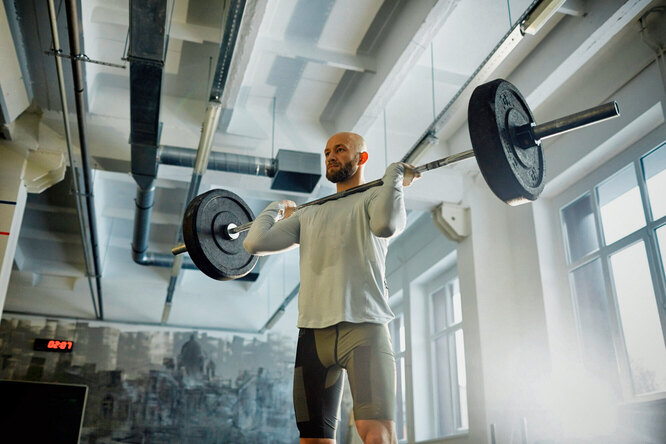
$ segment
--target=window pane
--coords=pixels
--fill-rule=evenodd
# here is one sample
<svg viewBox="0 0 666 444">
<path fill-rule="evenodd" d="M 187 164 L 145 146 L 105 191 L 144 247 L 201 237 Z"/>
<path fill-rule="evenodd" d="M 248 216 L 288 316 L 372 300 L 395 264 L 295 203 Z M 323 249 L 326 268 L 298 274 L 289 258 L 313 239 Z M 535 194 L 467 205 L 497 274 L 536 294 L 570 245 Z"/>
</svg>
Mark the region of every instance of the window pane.
<svg viewBox="0 0 666 444">
<path fill-rule="evenodd" d="M 455 334 L 457 373 L 457 381 L 459 397 L 458 421 L 457 425 L 459 429 L 468 429 L 468 418 L 467 403 L 466 378 L 465 359 L 463 331 L 460 329 L 455 332 Z"/>
<path fill-rule="evenodd" d="M 405 351 L 405 335 L 403 317 L 401 314 L 395 317 L 389 324 L 390 328 L 389 328 L 391 335 L 393 346 L 394 352 L 397 354 L 401 353 Z"/>
<path fill-rule="evenodd" d="M 651 209 L 654 221 L 666 215 L 666 144 L 662 146 L 647 156 L 642 161 L 644 176 L 646 181 Z"/>
<path fill-rule="evenodd" d="M 611 262 L 616 294 L 635 392 L 637 394 L 647 394 L 666 390 L 666 351 L 645 249 L 643 242 L 639 242 L 611 256 Z"/>
<path fill-rule="evenodd" d="M 639 189 L 637 183 L 633 165 L 629 165 L 597 188 L 605 243 L 609 245 L 645 225 L 645 218 Z"/>
<path fill-rule="evenodd" d="M 438 332 L 444 329 L 447 325 L 446 320 L 447 319 L 446 312 L 447 314 L 446 305 L 446 292 L 445 288 L 441 288 L 432 294 L 433 318 L 434 324 L 434 328 L 433 332 Z"/>
<path fill-rule="evenodd" d="M 462 322 L 461 295 L 459 290 L 456 285 L 456 290 L 452 297 L 453 315 L 453 324 L 458 324 L 456 323 Z"/>
<path fill-rule="evenodd" d="M 570 262 L 574 262 L 587 254 L 597 250 L 599 246 L 592 202 L 590 194 L 589 193 L 562 209 L 562 218 L 564 223 Z"/>
<path fill-rule="evenodd" d="M 597 259 L 571 272 L 571 277 L 575 302 L 579 320 L 580 337 L 585 361 L 585 365 L 592 374 L 597 374 L 613 386 L 618 387 L 617 362 L 612 337 L 607 294 L 600 260 Z"/>
<path fill-rule="evenodd" d="M 436 357 L 436 368 L 437 385 L 436 400 L 439 412 L 438 419 L 438 436 L 447 436 L 468 428 L 467 384 L 465 362 L 464 339 L 462 328 L 458 328 L 454 331 L 441 336 L 434 341 Z"/>
<path fill-rule="evenodd" d="M 396 419 L 395 417 L 397 436 L 398 440 L 403 440 L 407 438 L 406 416 L 405 383 L 405 361 L 404 357 L 399 357 L 396 362 L 397 374 L 397 382 L 396 405 Z"/>
<path fill-rule="evenodd" d="M 659 250 L 661 255 L 661 261 L 662 267 L 666 267 L 666 226 L 662 226 L 656 230 L 657 237 Z M 666 270 L 662 269 L 662 272 L 666 272 Z"/>
<path fill-rule="evenodd" d="M 438 337 L 435 341 L 436 362 L 435 366 L 437 374 L 437 397 L 436 401 L 439 409 L 439 417 L 438 426 L 439 436 L 447 436 L 456 430 L 454 422 L 452 408 L 453 404 L 452 395 L 452 389 L 451 370 L 449 356 L 449 334 Z"/>
<path fill-rule="evenodd" d="M 405 333 L 404 323 L 403 320 L 404 320 L 402 316 L 400 316 L 399 321 L 399 345 L 400 349 L 399 350 L 400 352 L 404 352 L 406 348 Z"/>
</svg>

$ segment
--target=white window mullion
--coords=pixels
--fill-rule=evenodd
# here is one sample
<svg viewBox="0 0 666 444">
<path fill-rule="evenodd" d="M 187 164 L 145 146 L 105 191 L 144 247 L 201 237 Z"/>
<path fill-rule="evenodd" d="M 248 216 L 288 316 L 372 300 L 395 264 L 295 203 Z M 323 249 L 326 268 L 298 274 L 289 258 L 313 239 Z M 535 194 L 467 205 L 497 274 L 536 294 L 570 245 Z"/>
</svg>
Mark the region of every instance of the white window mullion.
<svg viewBox="0 0 666 444">
<path fill-rule="evenodd" d="M 664 341 L 666 344 L 666 284 L 664 272 L 664 267 L 656 234 L 656 230 L 666 222 L 666 216 L 662 216 L 658 221 L 654 221 L 652 211 L 650 204 L 650 199 L 642 163 L 642 157 L 636 161 L 637 176 L 647 222 L 646 250 L 648 262 L 652 279 L 653 287 L 657 301 L 657 307 Z M 666 248 L 666 246 L 661 247 Z"/>
<path fill-rule="evenodd" d="M 455 358 L 455 338 L 450 330 L 447 334 L 447 354 L 449 366 L 449 373 L 448 384 L 450 396 L 449 397 L 450 410 L 449 418 L 451 426 L 449 433 L 458 431 L 457 423 L 458 424 L 457 419 L 459 415 L 457 397 L 457 384 L 453 384 L 457 379 L 457 372 Z"/>
<path fill-rule="evenodd" d="M 441 412 L 441 407 L 438 402 L 439 396 L 439 373 L 437 367 L 437 359 L 438 355 L 437 350 L 437 339 L 442 335 L 441 331 L 439 334 L 431 334 L 429 343 L 430 351 L 430 356 L 436 357 L 430 360 L 430 372 L 429 376 L 432 388 L 434 386 L 433 395 L 435 398 L 432 403 L 433 407 L 434 431 L 438 436 L 443 432 L 442 427 L 441 420 L 443 412 Z M 431 309 L 431 325 L 434 329 L 434 310 Z M 432 298 L 431 296 L 429 302 L 431 308 L 433 307 Z"/>
<path fill-rule="evenodd" d="M 643 168 L 643 158 L 639 158 L 634 162 L 637 180 L 642 200 L 645 216 L 647 223 L 647 234 L 646 245 L 651 274 L 662 327 L 662 332 L 666 341 L 666 282 L 664 282 L 663 264 L 662 264 L 656 233 L 659 224 L 653 220 L 654 216 L 651 208 L 649 194 Z M 665 215 L 660 219 L 666 219 Z"/>
<path fill-rule="evenodd" d="M 663 245 L 659 245 L 656 232 L 661 228 L 662 230 L 666 230 L 666 223 L 666 216 L 662 216 L 659 220 L 653 222 L 652 232 L 651 235 L 654 244 L 655 257 L 654 262 L 657 269 L 657 273 L 661 292 L 658 298 L 658 304 L 662 312 L 666 312 L 666 264 L 663 260 L 663 257 L 666 257 L 666 241 Z M 663 324 L 665 337 L 666 337 L 666 324 Z M 665 322 L 664 318 L 662 318 L 662 322 Z"/>
<path fill-rule="evenodd" d="M 661 218 L 655 221 L 653 221 L 653 223 L 655 227 L 659 227 L 665 224 L 666 224 L 666 216 L 662 216 Z"/>
<path fill-rule="evenodd" d="M 645 219 L 648 226 L 653 221 L 653 217 L 651 209 L 649 203 L 649 197 L 647 188 L 647 184 L 645 183 L 643 171 L 641 163 L 642 163 L 641 157 L 634 161 L 634 169 L 641 198 Z"/>
<path fill-rule="evenodd" d="M 453 351 L 448 355 L 453 369 L 451 373 L 451 385 L 454 389 L 452 399 L 454 405 L 453 411 L 454 415 L 453 420 L 456 431 L 460 430 L 463 422 L 461 419 L 461 404 L 458 369 L 458 348 L 456 342 L 456 333 L 463 330 L 460 325 L 458 328 L 452 329 L 450 340 L 454 345 L 452 348 Z"/>
<path fill-rule="evenodd" d="M 603 232 L 603 226 L 602 219 L 600 213 L 600 206 L 598 192 L 595 186 L 590 192 L 591 197 L 592 201 L 593 212 L 595 220 L 597 240 L 599 248 L 596 253 L 600 255 L 600 250 L 603 249 L 606 244 L 605 243 Z"/>
</svg>

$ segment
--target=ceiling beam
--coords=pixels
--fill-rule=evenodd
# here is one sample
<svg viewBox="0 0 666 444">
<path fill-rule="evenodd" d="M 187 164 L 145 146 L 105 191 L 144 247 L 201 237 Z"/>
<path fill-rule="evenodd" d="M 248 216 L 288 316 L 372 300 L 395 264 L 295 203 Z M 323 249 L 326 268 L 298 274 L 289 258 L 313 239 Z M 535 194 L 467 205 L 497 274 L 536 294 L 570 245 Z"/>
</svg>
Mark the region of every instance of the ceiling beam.
<svg viewBox="0 0 666 444">
<path fill-rule="evenodd" d="M 558 12 L 562 14 L 570 15 L 575 16 L 583 16 L 586 12 L 585 4 L 583 0 L 568 0 L 559 8 Z"/>
<path fill-rule="evenodd" d="M 182 220 L 179 214 L 159 212 L 153 211 L 151 214 L 151 224 L 180 226 Z M 126 220 L 134 220 L 135 214 L 133 209 L 129 208 L 107 207 L 102 210 L 102 216 L 108 218 L 112 218 Z"/>
<path fill-rule="evenodd" d="M 279 40 L 266 37 L 261 37 L 257 43 L 257 49 L 284 57 L 292 58 L 339 68 L 351 71 L 375 73 L 377 68 L 375 58 L 368 56 L 351 54 L 323 49 L 314 44 L 310 44 L 294 39 Z"/>
<path fill-rule="evenodd" d="M 169 25 L 168 30 L 170 39 L 177 39 L 201 44 L 205 42 L 220 43 L 222 30 L 221 28 L 193 24 L 177 20 L 172 20 Z M 104 6 L 96 6 L 93 10 L 91 16 L 91 23 L 98 24 L 107 24 L 125 27 L 129 27 L 129 20 L 128 9 L 124 9 Z"/>
<path fill-rule="evenodd" d="M 376 61 L 376 73 L 361 72 L 348 72 L 344 75 L 320 117 L 321 122 L 329 132 L 346 131 L 354 131 L 362 134 L 366 132 L 385 107 L 395 92 L 403 82 L 422 54 L 459 2 L 459 0 L 426 0 L 410 2 L 403 2 L 396 0 L 385 0 L 356 53 L 373 56 Z"/>
<path fill-rule="evenodd" d="M 30 210 L 50 213 L 67 214 L 77 214 L 77 209 L 74 207 L 42 203 L 28 202 L 26 205 L 26 210 Z"/>
<path fill-rule="evenodd" d="M 543 77 L 539 76 L 539 82 L 531 92 L 526 95 L 526 99 L 532 109 L 536 109 L 541 105 L 572 77 L 586 63 L 597 54 L 621 31 L 629 24 L 636 21 L 640 14 L 652 1 L 648 0 L 629 0 L 620 7 L 604 21 L 598 25 L 588 18 L 588 22 L 594 26 L 593 30 L 572 52 L 566 51 L 562 60 L 554 69 L 550 69 Z"/>
<path fill-rule="evenodd" d="M 413 68 L 414 74 L 419 83 L 422 82 L 431 82 L 433 79 L 433 73 L 435 83 L 450 85 L 459 88 L 463 86 L 467 80 L 469 75 L 436 68 L 434 70 L 426 66 L 420 65 Z"/>
<path fill-rule="evenodd" d="M 237 105 L 244 80 L 249 74 L 251 55 L 254 51 L 257 43 L 260 28 L 264 18 L 269 2 L 258 0 L 247 0 L 245 6 L 241 23 L 236 39 L 233 56 L 220 102 L 223 110 L 218 129 L 225 131 L 228 129 L 232 116 L 233 110 Z"/>
<path fill-rule="evenodd" d="M 42 242 L 53 242 L 57 244 L 70 244 L 81 245 L 81 237 L 79 233 L 70 233 L 46 229 L 23 227 L 20 234 L 21 238 L 36 240 Z"/>
</svg>

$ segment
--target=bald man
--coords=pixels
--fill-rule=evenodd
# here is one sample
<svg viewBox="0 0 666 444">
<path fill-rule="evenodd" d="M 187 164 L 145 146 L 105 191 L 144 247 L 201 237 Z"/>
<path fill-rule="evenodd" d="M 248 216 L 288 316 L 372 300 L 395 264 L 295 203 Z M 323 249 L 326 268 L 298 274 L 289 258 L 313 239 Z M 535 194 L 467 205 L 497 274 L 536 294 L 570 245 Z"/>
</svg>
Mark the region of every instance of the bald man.
<svg viewBox="0 0 666 444">
<path fill-rule="evenodd" d="M 284 251 L 300 245 L 300 279 L 298 327 L 299 331 L 295 364 L 293 393 L 295 413 L 301 444 L 334 444 L 344 381 L 343 374 L 346 369 L 353 399 L 353 411 L 357 429 L 364 443 L 397 443 L 394 420 L 396 372 L 393 352 L 387 325 L 394 316 L 389 306 L 385 278 L 385 263 L 389 238 L 404 230 L 406 220 L 402 188 L 421 176 L 405 163 L 394 163 L 387 168 L 382 185 L 316 206 L 311 206 L 294 212 L 294 201 L 272 202 L 255 220 L 244 242 L 245 249 L 251 254 L 262 255 Z M 329 139 L 324 150 L 327 179 L 336 184 L 338 193 L 365 183 L 363 170 L 369 158 L 365 141 L 359 134 L 346 132 L 336 134 Z"/>
</svg>

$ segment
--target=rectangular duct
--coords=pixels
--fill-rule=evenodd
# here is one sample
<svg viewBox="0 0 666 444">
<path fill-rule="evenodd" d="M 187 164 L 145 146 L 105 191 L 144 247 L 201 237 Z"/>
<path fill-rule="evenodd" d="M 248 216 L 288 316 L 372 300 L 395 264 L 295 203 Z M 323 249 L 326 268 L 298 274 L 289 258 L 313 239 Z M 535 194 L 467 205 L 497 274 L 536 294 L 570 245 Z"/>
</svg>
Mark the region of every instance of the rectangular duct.
<svg viewBox="0 0 666 444">
<path fill-rule="evenodd" d="M 160 132 L 160 124 L 159 119 L 163 74 L 167 43 L 166 24 L 167 2 L 160 0 L 131 0 L 129 8 L 129 44 L 128 56 L 130 63 L 130 115 L 131 119 L 130 140 L 132 147 L 132 174 L 142 188 L 149 188 L 157 173 L 156 153 Z"/>
<path fill-rule="evenodd" d="M 271 185 L 271 189 L 298 192 L 311 193 L 316 186 L 321 176 L 321 155 L 318 153 L 309 153 L 282 149 L 278 151 L 276 158 L 276 171 L 275 176 Z"/>
</svg>

